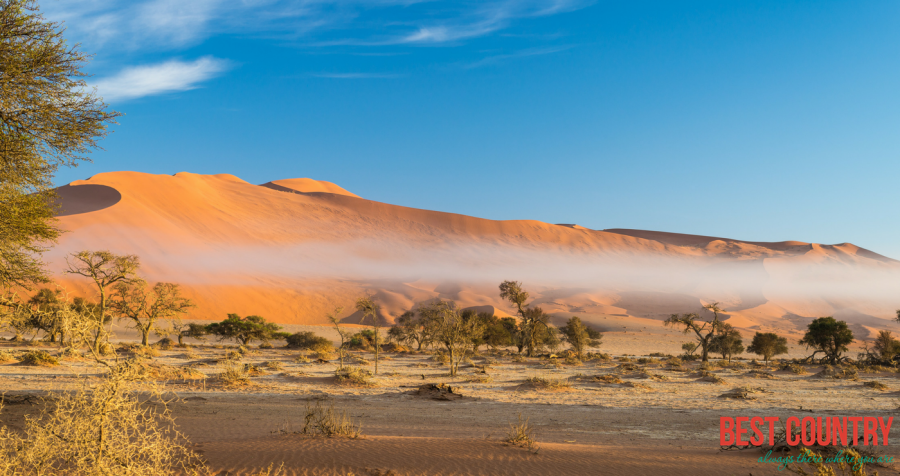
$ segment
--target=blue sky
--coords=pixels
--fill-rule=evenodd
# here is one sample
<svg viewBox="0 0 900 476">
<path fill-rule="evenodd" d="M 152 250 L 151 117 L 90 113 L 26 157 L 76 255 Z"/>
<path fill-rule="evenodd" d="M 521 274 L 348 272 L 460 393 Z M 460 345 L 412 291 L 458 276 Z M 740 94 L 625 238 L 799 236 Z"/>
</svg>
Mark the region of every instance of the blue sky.
<svg viewBox="0 0 900 476">
<path fill-rule="evenodd" d="M 765 241 L 796 240 L 830 243 L 850 242 L 900 259 L 900 160 L 900 3 L 893 1 L 647 1 L 507 0 L 501 1 L 329 0 L 41 0 L 48 17 L 66 22 L 69 36 L 94 56 L 91 81 L 114 108 L 127 114 L 88 164 L 58 173 L 59 184 L 107 171 L 231 173 L 255 184 L 281 178 L 306 177 L 331 181 L 372 200 L 496 219 L 536 219 L 553 223 L 577 223 L 590 228 L 637 228 Z"/>
</svg>

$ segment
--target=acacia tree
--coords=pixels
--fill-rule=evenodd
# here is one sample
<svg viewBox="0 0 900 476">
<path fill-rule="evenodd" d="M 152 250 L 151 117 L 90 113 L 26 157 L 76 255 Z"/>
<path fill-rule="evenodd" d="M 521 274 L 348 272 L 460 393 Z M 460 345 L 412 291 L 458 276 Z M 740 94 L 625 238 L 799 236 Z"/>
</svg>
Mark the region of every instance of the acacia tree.
<svg viewBox="0 0 900 476">
<path fill-rule="evenodd" d="M 473 348 L 475 338 L 480 335 L 483 328 L 483 324 L 474 311 L 461 311 L 455 303 L 451 301 L 437 300 L 424 308 L 420 311 L 436 342 L 442 345 L 449 354 L 450 362 L 450 376 L 456 376 L 459 365 L 469 349 Z"/>
<path fill-rule="evenodd" d="M 723 323 L 719 319 L 719 313 L 722 312 L 718 302 L 713 302 L 702 307 L 712 313 L 712 319 L 704 321 L 698 313 L 679 314 L 672 314 L 663 324 L 670 326 L 684 327 L 684 334 L 694 332 L 701 350 L 701 361 L 707 362 L 712 339 L 719 331 Z"/>
<path fill-rule="evenodd" d="M 513 338 L 520 354 L 525 349 L 527 357 L 532 357 L 536 349 L 540 348 L 545 344 L 554 342 L 555 336 L 549 325 L 549 317 L 540 307 L 530 307 L 525 304 L 530 294 L 524 290 L 521 283 L 514 281 L 504 281 L 499 285 L 500 297 L 515 305 L 520 319 L 518 329 Z"/>
<path fill-rule="evenodd" d="M 886 330 L 881 330 L 879 333 L 873 344 L 873 350 L 877 360 L 886 363 L 891 363 L 894 359 L 895 356 L 900 355 L 900 341 L 894 338 L 891 332 Z"/>
<path fill-rule="evenodd" d="M 814 350 L 813 354 L 808 357 L 812 359 L 820 352 L 825 354 L 825 358 L 833 365 L 837 364 L 841 359 L 841 354 L 848 350 L 848 346 L 853 340 L 853 335 L 845 321 L 837 321 L 833 317 L 829 316 L 815 319 L 808 325 L 808 329 L 804 336 L 799 342 Z"/>
<path fill-rule="evenodd" d="M 361 324 L 368 320 L 371 320 L 374 333 L 374 349 L 375 363 L 374 374 L 378 374 L 378 367 L 380 344 L 380 332 L 381 324 L 378 315 L 379 307 L 374 301 L 371 296 L 365 296 L 358 299 L 356 303 L 356 309 L 362 313 Z"/>
<path fill-rule="evenodd" d="M 182 296 L 178 284 L 161 282 L 150 288 L 146 281 L 139 279 L 128 283 L 121 282 L 115 285 L 110 305 L 113 311 L 122 318 L 131 320 L 134 328 L 141 332 L 142 338 L 141 345 L 147 346 L 150 332 L 154 330 L 160 331 L 157 324 L 159 320 L 186 313 L 189 309 L 196 307 L 192 301 Z"/>
<path fill-rule="evenodd" d="M 767 368 L 768 361 L 777 355 L 785 354 L 788 352 L 787 341 L 786 337 L 781 337 L 774 333 L 764 333 L 756 332 L 750 346 L 748 347 L 747 351 L 763 357 Z"/>
<path fill-rule="evenodd" d="M 245 346 L 250 344 L 254 340 L 259 340 L 266 342 L 277 337 L 281 327 L 273 323 L 267 322 L 263 317 L 254 315 L 249 316 L 242 318 L 239 315 L 231 313 L 221 322 L 207 325 L 207 333 L 219 336 L 219 340 L 233 339 Z"/>
<path fill-rule="evenodd" d="M 417 347 L 416 350 L 421 351 L 423 346 L 430 344 L 433 338 L 431 334 L 432 329 L 426 325 L 420 313 L 419 315 L 412 311 L 406 311 L 396 321 L 395 325 L 391 329 L 389 333 L 401 343 L 415 343 Z"/>
<path fill-rule="evenodd" d="M 127 283 L 135 279 L 136 274 L 140 266 L 139 258 L 134 255 L 117 255 L 107 251 L 82 251 L 72 254 L 67 260 L 67 273 L 83 276 L 91 279 L 97 288 L 99 295 L 99 311 L 97 317 L 99 324 L 96 328 L 96 333 L 93 344 L 94 350 L 99 351 L 101 334 L 107 333 L 102 325 L 108 321 L 106 313 L 108 296 L 107 292 L 108 288 L 120 282 Z"/>
<path fill-rule="evenodd" d="M 743 345 L 741 334 L 729 324 L 723 323 L 719 332 L 712 339 L 710 343 L 710 351 L 721 354 L 723 359 L 731 360 L 732 356 L 743 353 L 745 349 Z"/>
<path fill-rule="evenodd" d="M 34 295 L 29 299 L 28 303 L 31 307 L 31 325 L 36 329 L 43 331 L 51 343 L 55 343 L 61 331 L 61 312 L 66 303 L 60 300 L 61 290 L 52 290 L 48 288 L 42 288 Z"/>
<path fill-rule="evenodd" d="M 63 37 L 63 24 L 45 20 L 39 11 L 37 2 L 33 0 L 5 0 L 0 3 L 0 127 L 0 290 L 47 281 L 40 255 L 60 234 L 54 219 L 55 204 L 52 179 L 59 166 L 74 166 L 87 159 L 86 155 L 97 146 L 97 140 L 105 136 L 119 113 L 107 111 L 107 106 L 86 83 L 83 68 L 90 57 Z"/>
<path fill-rule="evenodd" d="M 596 347 L 601 345 L 602 334 L 600 332 L 588 327 L 576 316 L 572 316 L 560 330 L 566 342 L 568 342 L 579 359 L 583 358 L 586 347 Z"/>
</svg>

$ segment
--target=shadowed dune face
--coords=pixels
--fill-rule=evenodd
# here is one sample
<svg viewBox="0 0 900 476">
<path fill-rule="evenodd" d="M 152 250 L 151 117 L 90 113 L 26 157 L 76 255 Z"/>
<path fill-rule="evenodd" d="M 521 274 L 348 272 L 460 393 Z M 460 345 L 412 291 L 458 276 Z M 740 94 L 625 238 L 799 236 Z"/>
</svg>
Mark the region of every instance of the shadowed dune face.
<svg viewBox="0 0 900 476">
<path fill-rule="evenodd" d="M 894 291 L 900 286 L 900 263 L 849 244 L 825 245 L 794 242 L 764 243 L 636 230 L 601 231 L 529 220 L 498 221 L 398 206 L 362 199 L 332 184 L 307 179 L 277 180 L 259 187 L 227 174 L 211 176 L 183 173 L 172 176 L 121 172 L 103 174 L 59 188 L 65 214 L 59 217 L 62 228 L 70 230 L 47 256 L 53 271 L 62 272 L 65 254 L 84 249 L 102 249 L 140 255 L 147 279 L 182 283 L 199 305 L 191 318 L 220 319 L 227 313 L 258 314 L 281 323 L 326 323 L 326 313 L 341 305 L 349 322 L 359 321 L 351 310 L 355 298 L 365 293 L 374 294 L 388 323 L 417 303 L 434 298 L 453 299 L 463 306 L 514 314 L 514 310 L 498 296 L 497 284 L 506 279 L 522 280 L 538 305 L 561 318 L 577 314 L 590 321 L 608 316 L 645 317 L 656 321 L 676 312 L 689 312 L 710 301 L 721 301 L 735 323 L 746 329 L 774 325 L 796 326 L 785 315 L 814 317 L 851 309 L 846 315 L 888 320 L 899 305 Z M 79 294 L 91 294 L 87 284 L 61 275 L 60 280 Z"/>
<path fill-rule="evenodd" d="M 122 197 L 121 193 L 114 188 L 104 185 L 94 184 L 76 185 L 67 185 L 56 189 L 60 209 L 57 216 L 66 216 L 94 212 L 110 207 L 121 201 Z"/>
</svg>

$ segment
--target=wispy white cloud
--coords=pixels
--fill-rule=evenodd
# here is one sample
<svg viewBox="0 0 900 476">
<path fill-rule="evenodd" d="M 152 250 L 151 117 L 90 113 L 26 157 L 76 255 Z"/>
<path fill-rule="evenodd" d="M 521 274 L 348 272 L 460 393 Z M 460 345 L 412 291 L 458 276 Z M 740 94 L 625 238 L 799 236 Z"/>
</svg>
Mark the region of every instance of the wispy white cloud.
<svg viewBox="0 0 900 476">
<path fill-rule="evenodd" d="M 516 20 L 557 14 L 584 8 L 594 0 L 483 0 L 476 2 L 462 2 L 446 0 L 133 0 L 126 2 L 111 0 L 58 0 L 44 4 L 44 8 L 51 19 L 66 21 L 71 33 L 95 51 L 99 48 L 174 50 L 218 34 L 255 34 L 274 35 L 304 41 L 311 45 L 338 45 L 443 44 L 488 35 L 511 26 Z"/>
<path fill-rule="evenodd" d="M 464 69 L 469 69 L 476 68 L 514 59 L 535 56 L 552 54 L 564 51 L 572 48 L 571 44 L 566 46 L 560 46 L 552 47 L 527 49 L 507 54 L 499 54 L 486 57 L 478 61 L 464 65 Z"/>
<path fill-rule="evenodd" d="M 403 77 L 403 75 L 382 73 L 312 73 L 311 76 L 319 78 L 342 79 L 390 79 Z"/>
<path fill-rule="evenodd" d="M 123 70 L 116 75 L 99 80 L 94 85 L 97 89 L 100 96 L 107 101 L 113 102 L 194 89 L 201 83 L 218 75 L 228 68 L 228 62 L 210 57 L 204 57 L 192 62 L 173 60 L 158 64 L 130 67 Z"/>
</svg>

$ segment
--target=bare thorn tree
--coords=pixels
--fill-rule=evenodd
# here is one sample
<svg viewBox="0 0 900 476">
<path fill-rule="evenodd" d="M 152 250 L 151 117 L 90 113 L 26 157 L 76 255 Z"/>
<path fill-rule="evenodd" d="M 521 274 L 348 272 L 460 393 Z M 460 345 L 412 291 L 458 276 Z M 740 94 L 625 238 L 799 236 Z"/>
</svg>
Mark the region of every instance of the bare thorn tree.
<svg viewBox="0 0 900 476">
<path fill-rule="evenodd" d="M 117 255 L 107 251 L 82 251 L 72 254 L 67 260 L 67 273 L 83 276 L 92 279 L 97 288 L 100 297 L 98 319 L 100 324 L 97 329 L 93 344 L 94 350 L 99 351 L 101 336 L 105 332 L 103 326 L 107 319 L 106 312 L 108 304 L 108 287 L 120 282 L 129 282 L 134 280 L 140 264 L 138 256 L 132 255 Z"/>
<path fill-rule="evenodd" d="M 340 364 L 339 370 L 343 370 L 346 351 L 346 343 L 349 339 L 351 335 L 350 331 L 346 330 L 339 325 L 338 317 L 343 311 L 343 307 L 337 307 L 333 312 L 327 315 L 328 319 L 334 326 L 339 335 L 341 343 L 338 349 Z"/>
<path fill-rule="evenodd" d="M 110 307 L 121 318 L 130 319 L 134 328 L 141 332 L 143 346 L 147 346 L 150 332 L 158 329 L 157 324 L 159 320 L 183 314 L 195 306 L 192 301 L 181 296 L 180 288 L 178 284 L 159 282 L 151 288 L 145 280 L 137 279 L 128 283 L 120 282 L 115 285 Z"/>
</svg>

